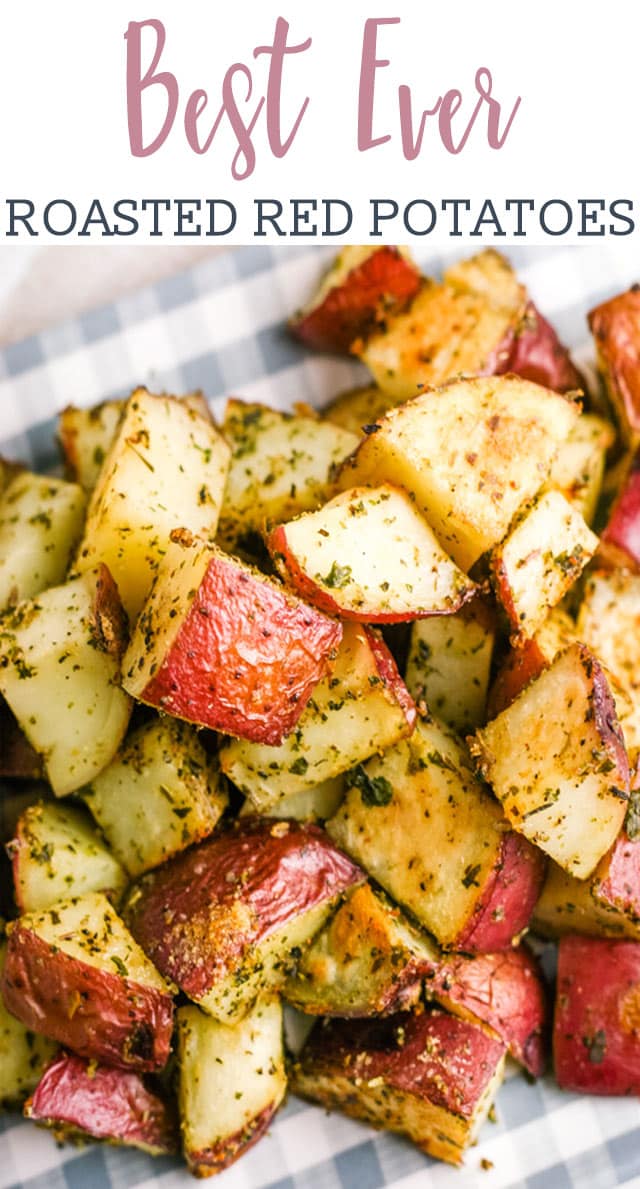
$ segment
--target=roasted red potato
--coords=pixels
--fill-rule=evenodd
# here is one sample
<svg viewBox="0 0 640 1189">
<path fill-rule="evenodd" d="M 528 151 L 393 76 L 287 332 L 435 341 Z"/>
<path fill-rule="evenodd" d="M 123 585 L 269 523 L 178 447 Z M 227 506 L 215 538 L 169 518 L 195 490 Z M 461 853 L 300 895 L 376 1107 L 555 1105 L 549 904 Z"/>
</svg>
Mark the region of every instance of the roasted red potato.
<svg viewBox="0 0 640 1189">
<path fill-rule="evenodd" d="M 445 955 L 431 976 L 427 974 L 424 984 L 426 993 L 454 1015 L 487 1025 L 503 1040 L 512 1056 L 534 1077 L 540 1077 L 545 1069 L 548 1016 L 545 987 L 536 961 L 523 946 L 497 953 L 481 954 L 471 957 L 460 955 Z"/>
<path fill-rule="evenodd" d="M 123 662 L 123 685 L 132 696 L 165 712 L 199 725 L 265 744 L 277 745 L 293 730 L 318 682 L 326 673 L 342 637 L 341 625 L 286 593 L 279 584 L 189 533 L 178 533 L 167 548 L 149 599 L 141 614 Z"/>
<path fill-rule="evenodd" d="M 584 645 L 572 644 L 496 718 L 477 731 L 472 746 L 480 774 L 491 784 L 513 828 L 527 837 L 576 878 L 586 879 L 613 843 L 623 824 L 629 795 L 629 763 L 610 688 L 601 665 Z"/>
<path fill-rule="evenodd" d="M 140 880 L 129 897 L 127 919 L 135 937 L 162 973 L 218 1020 L 228 1024 L 244 1017 L 261 991 L 278 989 L 285 982 L 292 952 L 306 943 L 321 927 L 337 897 L 364 879 L 362 871 L 337 849 L 318 826 L 248 817 L 237 828 L 201 843 Z"/>
<path fill-rule="evenodd" d="M 511 373 L 560 393 L 564 393 L 584 388 L 584 379 L 573 363 L 566 347 L 561 343 L 555 330 L 531 301 L 528 301 L 521 319 L 510 326 L 503 339 L 496 349 L 495 355 L 487 361 L 487 371 L 497 375 Z"/>
<path fill-rule="evenodd" d="M 19 819 L 15 835 L 7 847 L 12 863 L 15 900 L 20 913 L 39 912 L 72 895 L 77 897 L 93 891 L 103 891 L 116 901 L 126 886 L 127 876 L 124 869 L 105 844 L 86 811 L 63 802 L 41 802 L 27 808 Z"/>
<path fill-rule="evenodd" d="M 465 1149 L 475 1140 L 502 1080 L 506 1048 L 502 1042 L 480 1027 L 436 1010 L 417 1013 L 402 1013 L 383 1019 L 364 1021 L 329 1021 L 315 1026 L 292 1072 L 291 1087 L 294 1092 L 327 1108 L 339 1110 L 369 1124 L 405 1134 L 427 1154 L 454 1164 L 461 1163 Z"/>
<path fill-rule="evenodd" d="M 96 893 L 60 902 L 43 912 L 25 915 L 8 925 L 8 948 L 1 986 L 6 1007 L 29 1028 L 53 1039 L 82 1056 L 121 1068 L 144 1072 L 163 1068 L 169 1056 L 173 1019 L 173 1004 L 169 988 L 138 946 L 104 895 Z"/>
<path fill-rule="evenodd" d="M 303 955 L 295 971 L 288 979 L 283 992 L 285 998 L 298 1009 L 310 1014 L 344 1017 L 363 1017 L 389 1014 L 415 1006 L 420 999 L 423 976 L 435 974 L 439 961 L 439 951 L 430 938 L 412 926 L 386 897 L 366 884 L 357 888 L 337 910 Z"/>
<path fill-rule="evenodd" d="M 35 1088 L 44 1069 L 56 1052 L 57 1046 L 54 1041 L 34 1033 L 8 1011 L 0 994 L 0 1067 L 2 1074 L 0 1081 L 0 1110 L 21 1107 L 24 1100 Z M 0 942 L 0 973 L 4 966 L 6 950 L 4 937 Z"/>
<path fill-rule="evenodd" d="M 51 1129 L 57 1141 L 93 1139 L 139 1148 L 151 1155 L 169 1155 L 178 1150 L 178 1127 L 173 1112 L 157 1092 L 149 1088 L 138 1073 L 102 1065 L 63 1051 L 47 1067 L 24 1110 L 26 1117 Z"/>
<path fill-rule="evenodd" d="M 356 339 L 367 335 L 373 327 L 391 311 L 404 306 L 416 293 L 421 283 L 420 274 L 407 253 L 391 246 L 349 246 L 344 247 L 323 278 L 318 290 L 308 305 L 290 320 L 291 331 L 306 345 L 318 350 L 345 353 Z"/>
<path fill-rule="evenodd" d="M 634 836 L 630 837 L 624 828 L 610 849 L 587 880 L 577 880 L 553 863 L 549 864 L 547 875 L 541 896 L 536 906 L 532 926 L 540 934 L 554 938 L 570 932 L 603 937 L 627 937 L 640 940 L 640 840 L 638 836 L 638 821 L 632 806 L 627 816 L 628 828 L 632 829 Z"/>
<path fill-rule="evenodd" d="M 615 443 L 616 433 L 612 424 L 594 413 L 583 413 L 578 419 L 564 442 L 560 444 L 549 474 L 548 487 L 561 492 L 572 506 L 581 513 L 588 525 L 593 525 L 604 480 L 607 451 Z"/>
<path fill-rule="evenodd" d="M 618 495 L 611 508 L 608 521 L 601 535 L 600 552 L 605 561 L 614 566 L 618 566 L 636 571 L 640 570 L 640 450 L 632 456 L 631 464 L 622 482 Z M 640 350 L 640 322 L 639 324 L 639 352 Z"/>
<path fill-rule="evenodd" d="M 190 1170 L 196 1177 L 206 1177 L 216 1174 L 233 1163 L 265 1134 L 286 1092 L 287 1082 L 284 1057 L 282 1008 L 278 999 L 259 999 L 242 1021 L 231 1026 L 219 1023 L 196 1007 L 181 1007 L 177 1013 L 178 1041 L 179 1100 L 182 1124 L 183 1150 Z"/>
<path fill-rule="evenodd" d="M 527 927 L 543 880 L 544 858 L 528 843 L 508 828 L 499 807 L 472 773 L 468 756 L 460 742 L 438 722 L 421 720 L 411 737 L 352 771 L 345 801 L 326 827 L 334 841 L 366 869 L 396 901 L 405 907 L 443 946 L 475 953 L 509 948 L 514 938 Z"/>
<path fill-rule="evenodd" d="M 322 419 L 340 427 L 360 437 L 365 427 L 374 423 L 387 413 L 398 401 L 373 384 L 343 391 L 320 410 Z"/>
<path fill-rule="evenodd" d="M 616 296 L 592 310 L 588 316 L 589 325 L 594 337 L 600 369 L 605 381 L 609 398 L 624 438 L 629 442 L 636 442 L 640 429 L 640 287 L 634 285 L 630 290 Z"/>
<path fill-rule="evenodd" d="M 475 598 L 454 614 L 417 621 L 412 628 L 405 677 L 407 687 L 417 703 L 424 702 L 435 716 L 463 736 L 485 721 L 487 695 L 496 631 L 495 616 L 487 601 L 481 598 Z"/>
<path fill-rule="evenodd" d="M 568 935 L 560 941 L 559 949 L 553 1047 L 555 1075 L 560 1088 L 598 1095 L 637 1095 L 640 1091 L 640 943 L 624 940 L 607 940 Z"/>
<path fill-rule="evenodd" d="M 640 747 L 640 574 L 621 569 L 609 570 L 593 570 L 587 577 L 578 614 L 576 632 L 579 638 L 593 651 L 607 671 L 615 697 L 617 709 L 629 754 L 635 761 Z"/>
<path fill-rule="evenodd" d="M 72 554 L 82 534 L 86 508 L 86 496 L 79 486 L 54 477 L 42 476 L 23 470 L 15 474 L 0 495 L 0 611 L 21 601 L 32 598 L 48 587 L 58 585 L 64 581 Z"/>
<path fill-rule="evenodd" d="M 364 439 L 355 454 L 342 465 L 337 480 L 342 491 L 357 485 L 388 483 L 404 489 L 433 529 L 446 552 L 467 572 L 483 553 L 503 539 L 517 511 L 538 492 L 547 478 L 558 445 L 567 437 L 578 415 L 578 406 L 564 397 L 513 376 L 452 381 L 391 410 Z"/>
<path fill-rule="evenodd" d="M 415 509 L 407 493 L 386 483 L 374 488 L 353 488 L 341 493 L 316 512 L 309 513 L 272 530 L 267 543 L 277 569 L 298 594 L 326 613 L 362 622 L 388 623 L 454 613 L 477 592 L 477 587 L 447 556 L 424 518 Z"/>
<path fill-rule="evenodd" d="M 551 665 L 560 652 L 576 640 L 576 628 L 574 620 L 559 608 L 555 608 L 532 637 L 518 639 L 515 647 L 511 647 L 499 666 L 487 698 L 487 719 L 494 718 L 510 705 L 526 686 Z"/>
</svg>

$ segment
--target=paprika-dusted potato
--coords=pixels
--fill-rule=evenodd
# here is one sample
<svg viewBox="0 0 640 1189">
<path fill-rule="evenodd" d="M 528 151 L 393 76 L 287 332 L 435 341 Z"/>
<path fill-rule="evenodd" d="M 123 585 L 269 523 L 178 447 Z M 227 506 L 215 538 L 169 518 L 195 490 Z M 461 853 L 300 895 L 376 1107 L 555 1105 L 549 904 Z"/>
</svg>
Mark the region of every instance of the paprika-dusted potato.
<svg viewBox="0 0 640 1189">
<path fill-rule="evenodd" d="M 506 1048 L 502 1042 L 478 1026 L 435 1010 L 414 1014 L 407 1012 L 376 1020 L 317 1022 L 291 1074 L 291 1088 L 299 1095 L 378 1127 L 405 1134 L 427 1154 L 454 1164 L 461 1163 L 465 1149 L 473 1143 L 485 1119 L 502 1080 Z"/>
<path fill-rule="evenodd" d="M 317 350 L 346 353 L 355 339 L 368 334 L 378 321 L 396 308 L 402 308 L 416 292 L 420 284 L 420 276 L 407 251 L 393 246 L 348 245 L 343 248 L 323 277 L 319 287 L 308 305 L 294 315 L 289 324 L 294 334 L 307 345 Z"/>
<path fill-rule="evenodd" d="M 404 488 L 433 529 L 445 550 L 463 570 L 468 571 L 477 559 L 504 537 L 517 510 L 536 494 L 547 478 L 557 447 L 567 436 L 578 415 L 578 407 L 564 397 L 513 376 L 454 381 L 423 394 L 386 414 L 341 469 L 337 479 L 342 490 L 358 485 L 386 482 Z"/>
<path fill-rule="evenodd" d="M 57 1141 L 90 1139 L 105 1140 L 111 1143 L 139 1148 L 151 1155 L 170 1155 L 178 1150 L 178 1134 L 177 1123 L 171 1108 L 159 1095 L 147 1085 L 139 1073 L 102 1065 L 63 1051 L 48 1065 L 25 1107 L 26 1117 L 51 1129 Z"/>
<path fill-rule="evenodd" d="M 42 912 L 27 914 L 9 924 L 7 953 L 2 979 L 2 992 L 7 1008 L 29 1028 L 51 1038 L 80 1055 L 121 1068 L 146 1072 L 163 1068 L 169 1056 L 173 1019 L 173 1004 L 169 988 L 137 944 L 103 893 L 94 893 L 58 902 Z"/>
<path fill-rule="evenodd" d="M 514 829 L 524 834 L 570 874 L 585 880 L 613 843 L 623 824 L 629 793 L 629 764 L 611 692 L 601 665 L 585 646 L 576 643 L 570 646 L 496 718 L 477 731 L 472 748 L 481 774 L 491 785 Z"/>
<path fill-rule="evenodd" d="M 588 319 L 595 343 L 599 367 L 604 378 L 610 402 L 625 440 L 630 444 L 636 442 L 640 434 L 640 289 L 633 285 L 629 290 L 614 297 L 589 312 Z"/>
<path fill-rule="evenodd" d="M 559 946 L 553 1047 L 555 1076 L 561 1088 L 589 1094 L 606 1095 L 637 1095 L 640 1091 L 640 1034 L 638 1013 L 640 1000 L 640 943 L 626 940 L 610 940 L 570 935 L 561 939 Z"/>
<path fill-rule="evenodd" d="M 447 557 L 426 521 L 414 508 L 406 492 L 385 483 L 374 488 L 353 488 L 341 493 L 316 512 L 309 513 L 274 529 L 268 539 L 268 546 L 276 566 L 284 579 L 299 595 L 327 613 L 362 622 L 378 623 L 393 622 L 454 613 L 478 591 L 476 585 Z"/>
<path fill-rule="evenodd" d="M 345 801 L 326 826 L 332 838 L 361 865 L 444 946 L 474 953 L 509 948 L 513 939 L 527 927 L 542 884 L 544 857 L 510 830 L 498 805 L 474 776 L 467 753 L 455 736 L 436 721 L 419 721 L 412 737 L 352 771 Z"/>
<path fill-rule="evenodd" d="M 293 730 L 318 682 L 325 674 L 343 635 L 340 625 L 286 592 L 279 584 L 189 533 L 180 533 L 168 545 L 149 598 L 142 611 L 123 662 L 123 686 L 134 698 L 189 722 L 258 742 L 276 746 Z"/>
<path fill-rule="evenodd" d="M 216 835 L 142 878 L 130 894 L 126 917 L 135 938 L 163 974 L 219 1021 L 229 1024 L 243 1018 L 260 993 L 276 990 L 283 986 L 294 953 L 318 931 L 338 897 L 365 877 L 318 826 L 248 817 L 229 832 Z"/>
<path fill-rule="evenodd" d="M 232 1026 L 219 1023 L 194 1006 L 181 1007 L 177 1014 L 177 1031 L 179 1098 L 184 1154 L 191 1172 L 199 1178 L 214 1175 L 233 1163 L 265 1134 L 285 1094 L 287 1086 L 283 1038 L 283 1018 L 281 1004 L 277 998 L 260 999 L 243 1019 Z"/>
</svg>

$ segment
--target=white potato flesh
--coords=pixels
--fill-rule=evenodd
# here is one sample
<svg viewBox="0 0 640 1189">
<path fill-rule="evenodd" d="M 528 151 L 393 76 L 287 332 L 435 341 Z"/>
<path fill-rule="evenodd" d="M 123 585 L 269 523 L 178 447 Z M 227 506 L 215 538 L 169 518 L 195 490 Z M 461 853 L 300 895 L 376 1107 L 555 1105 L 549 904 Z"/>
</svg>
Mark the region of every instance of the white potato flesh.
<svg viewBox="0 0 640 1189">
<path fill-rule="evenodd" d="M 110 892 L 117 895 L 123 891 L 127 881 L 126 871 L 104 843 L 86 811 L 66 803 L 54 802 L 29 806 L 19 819 L 16 839 L 10 845 L 12 856 L 17 901 L 22 912 L 42 911 L 58 900 L 95 891 Z"/>
<path fill-rule="evenodd" d="M 8 484 L 0 497 L 0 609 L 36 595 L 48 587 L 56 585 L 64 580 L 72 554 L 82 534 L 86 508 L 86 496 L 78 485 L 55 478 L 44 477 L 23 471 L 17 473 Z"/>
<path fill-rule="evenodd" d="M 495 625 L 483 604 L 472 603 L 455 614 L 445 617 L 435 617 L 418 621 L 412 627 L 405 679 L 409 691 L 416 702 L 425 701 L 430 712 L 460 734 L 465 735 L 484 721 L 488 687 L 495 636 Z"/>
<path fill-rule="evenodd" d="M 549 487 L 561 491 L 567 499 L 583 516 L 588 525 L 592 524 L 603 481 L 607 451 L 615 439 L 615 431 L 611 423 L 595 414 L 584 413 L 580 416 L 564 442 L 560 444 L 557 455 L 551 467 L 548 483 Z"/>
</svg>

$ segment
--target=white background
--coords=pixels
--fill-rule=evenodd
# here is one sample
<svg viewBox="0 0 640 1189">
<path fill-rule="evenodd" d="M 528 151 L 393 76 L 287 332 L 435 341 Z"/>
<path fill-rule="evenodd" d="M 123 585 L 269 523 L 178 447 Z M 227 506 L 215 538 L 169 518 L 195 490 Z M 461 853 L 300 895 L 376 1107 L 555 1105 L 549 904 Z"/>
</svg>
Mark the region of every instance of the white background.
<svg viewBox="0 0 640 1189">
<path fill-rule="evenodd" d="M 417 198 L 465 197 L 477 208 L 486 196 L 500 205 L 506 197 L 549 198 L 633 198 L 640 208 L 638 145 L 640 106 L 637 75 L 640 3 L 623 0 L 605 7 L 590 0 L 539 0 L 531 6 L 504 0 L 442 2 L 399 0 L 384 5 L 354 0 L 213 3 L 194 0 L 114 0 L 100 7 L 82 0 L 4 6 L 0 45 L 1 153 L 0 231 L 5 231 L 4 198 L 29 197 L 40 206 L 54 198 L 67 198 L 83 209 L 96 196 L 108 207 L 122 197 L 225 197 L 238 206 L 238 228 L 228 242 L 253 242 L 255 197 L 341 197 L 353 205 L 355 218 L 347 240 L 365 240 L 369 231 L 368 199 L 373 196 L 395 198 L 401 205 Z M 307 94 L 311 100 L 294 145 L 283 161 L 270 156 L 263 119 L 256 131 L 257 168 L 249 181 L 233 182 L 229 169 L 236 144 L 226 121 L 208 154 L 197 157 L 187 146 L 181 122 L 188 93 L 200 86 L 209 92 L 212 118 L 219 106 L 222 76 L 233 61 L 251 64 L 256 98 L 265 86 L 267 59 L 253 60 L 254 45 L 270 43 L 278 14 L 290 20 L 290 42 L 312 37 L 312 48 L 285 63 L 285 111 L 291 119 Z M 160 67 L 172 70 L 181 85 L 180 111 L 168 141 L 154 157 L 136 160 L 130 155 L 126 119 L 124 33 L 130 20 L 163 19 L 168 41 Z M 459 129 L 475 104 L 474 75 L 480 65 L 491 68 L 495 93 L 509 111 L 517 94 L 523 99 L 504 149 L 490 150 L 479 119 L 463 152 L 455 158 L 444 150 L 430 120 L 421 156 L 411 163 L 402 158 L 396 92 L 401 82 L 411 87 L 416 117 L 448 88 L 459 87 L 464 97 Z M 376 131 L 391 133 L 391 142 L 366 153 L 357 152 L 357 99 L 363 26 L 367 17 L 400 16 L 402 24 L 381 28 L 379 50 L 392 64 L 378 75 Z M 400 224 L 387 224 L 386 239 L 407 238 Z M 532 223 L 527 242 L 548 242 Z M 428 238 L 441 241 L 450 225 L 444 223 Z"/>
</svg>

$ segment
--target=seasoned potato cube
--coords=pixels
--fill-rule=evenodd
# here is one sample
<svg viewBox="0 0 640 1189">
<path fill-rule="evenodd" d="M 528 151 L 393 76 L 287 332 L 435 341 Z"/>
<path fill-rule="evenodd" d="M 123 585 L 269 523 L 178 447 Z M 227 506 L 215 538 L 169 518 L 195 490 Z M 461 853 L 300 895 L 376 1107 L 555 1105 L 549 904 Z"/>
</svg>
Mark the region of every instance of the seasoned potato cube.
<svg viewBox="0 0 640 1189">
<path fill-rule="evenodd" d="M 345 772 L 356 764 L 411 733 L 416 717 L 415 706 L 382 639 L 367 629 L 355 624 L 345 624 L 342 643 L 329 675 L 316 686 L 311 699 L 295 729 L 278 748 L 234 739 L 222 747 L 219 758 L 223 772 L 249 799 L 258 811 L 264 812 L 284 798 L 308 790 Z"/>
<path fill-rule="evenodd" d="M 173 1020 L 173 1004 L 169 989 L 102 893 L 94 893 L 58 902 L 43 912 L 24 915 L 8 926 L 8 949 L 2 980 L 2 992 L 7 1008 L 28 1027 L 48 1036 L 81 1055 L 120 1068 L 150 1071 L 162 1068 L 169 1057 Z"/>
<path fill-rule="evenodd" d="M 405 1134 L 427 1154 L 454 1164 L 461 1163 L 464 1151 L 475 1140 L 503 1078 L 505 1045 L 478 1026 L 434 1010 L 419 1014 L 401 1013 L 382 1020 L 343 1021 L 333 1020 L 315 1026 L 292 1073 L 292 1089 L 299 1095 L 378 1127 Z"/>
<path fill-rule="evenodd" d="M 173 855 L 205 837 L 214 830 L 227 804 L 227 797 L 220 778 L 217 764 L 208 757 L 195 730 L 186 724 L 167 719 L 157 719 L 144 724 L 131 734 L 109 765 L 82 791 L 82 795 L 114 852 L 130 876 L 134 877 L 160 864 Z"/>
<path fill-rule="evenodd" d="M 296 336 L 309 346 L 319 350 L 346 352 L 357 337 L 367 334 L 375 323 L 397 307 L 401 307 L 414 295 L 420 284 L 420 276 L 407 251 L 394 246 L 346 245 L 340 252 L 322 278 L 320 285 L 308 304 L 291 319 L 290 328 Z"/>
<path fill-rule="evenodd" d="M 320 679 L 325 675 L 342 637 L 341 625 L 294 597 L 273 580 L 184 531 L 173 535 L 123 661 L 123 685 L 132 696 L 160 710 L 195 724 L 274 746 L 293 730 Z"/>
<path fill-rule="evenodd" d="M 640 944 L 630 941 L 568 936 L 561 940 L 559 948 L 553 1047 L 555 1076 L 561 1088 L 589 1094 L 608 1095 L 637 1095 L 640 1091 L 640 1038 L 638 1034 L 638 1005 L 640 998 Z"/>
<path fill-rule="evenodd" d="M 430 712 L 463 736 L 486 720 L 485 706 L 495 637 L 494 618 L 486 603 L 476 598 L 471 604 L 446 617 L 435 617 L 417 622 L 412 627 L 405 679 L 408 688 L 416 702 L 425 701 Z"/>
<path fill-rule="evenodd" d="M 38 912 L 49 907 L 58 900 L 95 891 L 105 892 L 117 900 L 127 883 L 126 873 L 116 857 L 108 850 L 86 812 L 67 803 L 53 803 L 34 804 L 25 810 L 19 819 L 15 836 L 8 846 L 12 862 L 16 904 L 21 912 Z"/>
<path fill-rule="evenodd" d="M 364 428 L 376 422 L 398 403 L 394 398 L 374 385 L 369 385 L 342 392 L 320 410 L 322 418 L 360 437 Z"/>
<path fill-rule="evenodd" d="M 640 747 L 640 575 L 617 571 L 597 571 L 589 574 L 585 583 L 583 599 L 579 610 L 576 631 L 578 636 L 596 655 L 630 702 L 630 706 L 626 707 L 615 686 L 614 692 L 628 752 L 635 757 Z"/>
<path fill-rule="evenodd" d="M 462 745 L 440 723 L 419 721 L 412 737 L 353 771 L 345 801 L 326 827 L 334 841 L 357 861 L 443 945 L 472 952 L 505 949 L 528 924 L 542 882 L 542 857 L 508 830 L 500 808 L 476 779 Z"/>
<path fill-rule="evenodd" d="M 41 593 L 36 601 L 23 603 L 3 616 L 0 629 L 0 690 L 33 748 L 42 756 L 48 779 L 57 796 L 65 795 L 93 778 L 113 757 L 127 729 L 132 701 L 120 687 L 120 665 L 126 642 L 126 622 L 115 584 L 105 565 L 74 580 Z"/>
<path fill-rule="evenodd" d="M 483 777 L 489 781 L 514 829 L 520 831 L 572 875 L 585 880 L 614 841 L 624 821 L 629 791 L 629 765 L 613 699 L 601 665 L 585 646 L 572 644 L 494 720 L 477 732 L 472 749 Z"/>
<path fill-rule="evenodd" d="M 183 1150 L 190 1170 L 197 1178 L 214 1175 L 233 1163 L 265 1134 L 287 1088 L 284 1054 L 282 1009 L 278 999 L 260 999 L 243 1020 L 232 1026 L 220 1024 L 195 1007 L 181 1007 L 177 1014 L 178 1034 L 179 1105 L 182 1122 Z"/>
<path fill-rule="evenodd" d="M 321 421 L 309 411 L 294 414 L 276 411 L 262 405 L 233 399 L 228 401 L 223 426 L 224 434 L 231 447 L 231 460 L 218 531 L 218 541 L 222 547 L 232 552 L 240 548 L 252 550 L 252 536 L 261 535 L 268 526 L 319 506 L 329 496 L 332 472 L 358 444 L 359 436 L 326 421 Z"/>
<path fill-rule="evenodd" d="M 243 1018 L 261 993 L 282 988 L 296 948 L 304 946 L 322 925 L 339 896 L 365 879 L 363 874 L 317 826 L 247 817 L 233 831 L 212 837 L 142 878 L 130 894 L 127 917 L 134 935 L 159 969 L 207 1012 L 225 1024 Z"/>
<path fill-rule="evenodd" d="M 438 949 L 428 937 L 409 924 L 396 907 L 367 884 L 357 888 L 339 908 L 303 955 L 296 971 L 289 977 L 283 992 L 285 998 L 298 1009 L 311 1014 L 354 1017 L 386 1014 L 414 1006 L 420 999 L 423 976 L 435 973 L 439 958 Z"/>
<path fill-rule="evenodd" d="M 577 420 L 565 441 L 561 443 L 549 474 L 548 486 L 561 492 L 573 507 L 580 512 L 589 526 L 593 523 L 604 476 L 606 453 L 615 440 L 615 430 L 611 424 L 595 414 L 584 413 Z"/>
<path fill-rule="evenodd" d="M 93 1139 L 138 1148 L 152 1155 L 169 1155 L 177 1150 L 177 1125 L 172 1109 L 137 1073 L 98 1064 L 70 1053 L 60 1052 L 46 1069 L 25 1107 L 25 1116 L 52 1129 L 57 1141 Z"/>
<path fill-rule="evenodd" d="M 82 572 L 103 561 L 108 565 L 117 584 L 126 610 L 132 621 L 137 616 L 147 596 L 173 529 L 184 528 L 211 538 L 215 536 L 229 464 L 230 449 L 215 427 L 175 398 L 154 396 L 140 388 L 129 398 L 90 502 L 84 536 L 74 564 Z"/>
<path fill-rule="evenodd" d="M 353 488 L 340 494 L 316 512 L 308 513 L 272 531 L 267 543 L 277 569 L 299 595 L 328 613 L 363 622 L 396 622 L 436 615 L 450 615 L 475 595 L 477 588 L 445 554 L 426 521 L 415 509 L 407 493 L 386 483 L 374 488 Z"/>
<path fill-rule="evenodd" d="M 592 310 L 588 316 L 589 325 L 594 337 L 599 366 L 605 381 L 610 402 L 625 440 L 630 443 L 637 441 L 640 430 L 640 291 L 634 286 L 628 291 L 618 295 Z"/>
<path fill-rule="evenodd" d="M 340 470 L 339 483 L 342 490 L 358 485 L 387 482 L 404 488 L 433 528 L 442 545 L 462 569 L 468 570 L 481 555 L 503 538 L 519 508 L 535 495 L 546 479 L 558 445 L 566 437 L 577 416 L 578 408 L 565 398 L 515 377 L 463 380 L 426 393 L 388 413 Z"/>
<path fill-rule="evenodd" d="M 3 1071 L 0 1086 L 0 1110 L 13 1109 L 21 1106 L 24 1100 L 37 1084 L 42 1072 L 55 1053 L 57 1046 L 55 1042 L 30 1030 L 6 1008 L 2 995 L 0 995 L 0 1067 Z M 0 980 L 4 966 L 6 951 L 6 943 L 3 939 L 0 943 Z"/>
<path fill-rule="evenodd" d="M 47 588 L 64 581 L 71 556 L 82 534 L 87 499 L 79 486 L 55 478 L 39 476 L 26 471 L 20 471 L 9 482 L 0 497 L 0 610 L 36 595 Z"/>
<path fill-rule="evenodd" d="M 581 514 L 557 491 L 548 491 L 540 496 L 532 508 L 525 513 L 506 538 L 492 553 L 491 564 L 495 588 L 516 637 L 532 637 L 544 621 L 549 610 L 559 603 L 581 573 L 597 548 L 598 538 L 588 527 Z"/>
</svg>

